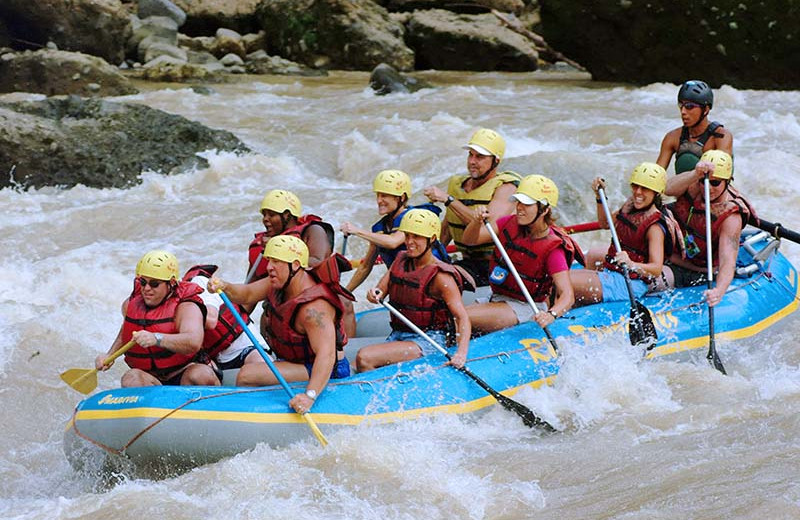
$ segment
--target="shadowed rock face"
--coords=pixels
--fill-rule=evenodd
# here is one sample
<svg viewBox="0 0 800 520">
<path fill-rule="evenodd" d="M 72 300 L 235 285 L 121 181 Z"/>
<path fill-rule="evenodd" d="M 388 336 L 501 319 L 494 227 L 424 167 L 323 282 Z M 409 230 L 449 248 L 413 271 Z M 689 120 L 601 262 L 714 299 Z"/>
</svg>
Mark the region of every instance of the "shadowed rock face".
<svg viewBox="0 0 800 520">
<path fill-rule="evenodd" d="M 119 0 L 0 0 L 0 21 L 4 21 L 9 33 L 8 37 L 15 48 L 39 48 L 52 41 L 61 49 L 98 56 L 115 65 L 121 63 L 125 56 L 125 43 L 131 31 L 128 13 Z"/>
<path fill-rule="evenodd" d="M 414 92 L 420 89 L 432 87 L 428 83 L 409 76 L 403 75 L 389 65 L 382 63 L 373 70 L 370 77 L 370 87 L 374 90 L 377 95 L 384 95 L 392 93 L 407 93 Z"/>
<path fill-rule="evenodd" d="M 551 45 L 586 67 L 595 79 L 641 83 L 664 81 L 679 83 L 692 78 L 701 78 L 713 86 L 732 84 L 740 88 L 798 88 L 800 84 L 800 6 L 797 2 L 742 2 L 738 0 L 709 0 L 685 1 L 653 0 L 646 2 L 631 0 L 596 0 L 592 2 L 576 2 L 572 0 L 540 0 L 543 35 Z"/>
<path fill-rule="evenodd" d="M 0 188 L 13 185 L 8 173 L 13 170 L 13 183 L 24 188 L 48 186 L 70 187 L 80 184 L 92 187 L 125 187 L 139 182 L 139 174 L 147 169 L 167 174 L 181 172 L 195 166 L 208 166 L 196 153 L 207 150 L 248 152 L 248 148 L 230 132 L 211 129 L 182 117 L 140 105 L 116 103 L 70 96 L 28 102 L 0 103 Z"/>
</svg>

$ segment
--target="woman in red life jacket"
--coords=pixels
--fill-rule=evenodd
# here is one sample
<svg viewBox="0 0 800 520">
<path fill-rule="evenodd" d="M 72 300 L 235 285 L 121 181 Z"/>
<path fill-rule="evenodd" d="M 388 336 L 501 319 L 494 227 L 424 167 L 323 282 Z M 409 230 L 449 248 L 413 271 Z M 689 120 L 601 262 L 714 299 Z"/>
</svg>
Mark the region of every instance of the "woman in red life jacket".
<svg viewBox="0 0 800 520">
<path fill-rule="evenodd" d="M 342 321 L 344 311 L 339 296 L 350 294 L 335 281 L 327 283 L 306 270 L 309 264 L 308 247 L 299 237 L 287 235 L 279 235 L 269 239 L 263 253 L 267 266 L 268 277 L 249 284 L 231 284 L 213 276 L 207 285 L 211 292 L 225 291 L 232 302 L 248 306 L 265 299 L 266 338 L 277 358 L 275 366 L 288 382 L 308 381 L 305 393 L 296 394 L 289 403 L 297 412 L 304 413 L 310 409 L 317 396 L 322 393 L 331 378 L 343 378 L 350 374 L 349 364 L 342 350 L 347 341 Z M 277 379 L 264 362 L 243 365 L 237 377 L 237 384 L 247 386 L 277 385 Z"/>
<path fill-rule="evenodd" d="M 734 277 L 741 231 L 755 212 L 747 200 L 731 186 L 733 167 L 731 155 L 719 150 L 711 150 L 704 153 L 694 169 L 669 178 L 665 193 L 677 197 L 671 208 L 682 229 L 686 246 L 685 258 L 673 253 L 669 260 L 669 267 L 673 274 L 676 288 L 706 283 L 707 267 L 704 183 L 705 174 L 709 174 L 709 194 L 711 219 L 712 251 L 716 285 L 713 289 L 706 291 L 706 298 L 710 306 L 715 306 L 720 301 Z"/>
<path fill-rule="evenodd" d="M 213 369 L 208 358 L 202 350 L 206 309 L 199 295 L 203 289 L 195 284 L 179 281 L 178 262 L 174 255 L 163 251 L 151 251 L 142 257 L 136 267 L 136 277 L 132 295 L 122 303 L 122 312 L 125 319 L 116 338 L 108 352 L 96 357 L 96 367 L 100 370 L 107 370 L 110 365 L 103 365 L 106 358 L 132 339 L 137 343 L 124 354 L 125 361 L 131 368 L 122 376 L 122 387 L 165 385 L 220 385 L 220 379 Z"/>
<path fill-rule="evenodd" d="M 377 304 L 387 293 L 392 304 L 401 313 L 442 347 L 457 344 L 457 350 L 448 363 L 461 368 L 466 360 L 471 332 L 471 327 L 461 296 L 466 273 L 434 257 L 432 247 L 441 232 L 441 222 L 434 212 L 423 209 L 411 209 L 403 218 L 398 229 L 405 234 L 406 251 L 399 253 L 389 270 L 374 288 L 367 291 L 367 300 Z M 366 346 L 359 350 L 356 360 L 359 373 L 387 365 L 415 359 L 438 351 L 422 337 L 412 330 L 399 319 L 392 315 L 391 324 L 393 331 L 384 343 Z"/>
<path fill-rule="evenodd" d="M 629 297 L 627 286 L 623 273 L 622 264 L 627 265 L 635 299 L 650 291 L 664 290 L 673 286 L 671 272 L 663 270 L 665 260 L 676 250 L 679 255 L 682 248 L 682 236 L 678 225 L 671 213 L 662 203 L 661 196 L 666 186 L 667 176 L 665 169 L 654 163 L 645 162 L 638 165 L 633 171 L 630 178 L 631 195 L 622 206 L 611 216 L 623 251 L 617 251 L 612 242 L 608 249 L 594 249 L 587 253 L 587 269 L 570 271 L 570 277 L 577 305 L 586 305 L 603 301 L 627 301 Z M 591 183 L 596 197 L 598 223 L 604 228 L 609 227 L 598 190 L 605 187 L 605 181 L 598 177 Z"/>
<path fill-rule="evenodd" d="M 515 194 L 510 197 L 516 204 L 516 213 L 490 221 L 534 302 L 540 303 L 539 309 L 546 308 L 555 288 L 555 300 L 546 312 L 534 313 L 501 254 L 496 248 L 490 260 L 490 283 L 492 295 L 489 301 L 468 306 L 467 311 L 475 330 L 489 332 L 509 327 L 533 319 L 542 327 L 546 327 L 572 307 L 574 300 L 572 287 L 569 281 L 569 269 L 573 260 L 579 258 L 582 263 L 582 253 L 572 238 L 554 224 L 553 208 L 558 204 L 558 189 L 553 181 L 541 175 L 531 175 L 522 179 Z M 466 243 L 479 243 L 485 236 L 492 237 L 484 225 L 484 219 L 490 218 L 490 213 L 484 206 L 476 209 L 475 217 L 466 227 L 463 238 Z"/>
</svg>

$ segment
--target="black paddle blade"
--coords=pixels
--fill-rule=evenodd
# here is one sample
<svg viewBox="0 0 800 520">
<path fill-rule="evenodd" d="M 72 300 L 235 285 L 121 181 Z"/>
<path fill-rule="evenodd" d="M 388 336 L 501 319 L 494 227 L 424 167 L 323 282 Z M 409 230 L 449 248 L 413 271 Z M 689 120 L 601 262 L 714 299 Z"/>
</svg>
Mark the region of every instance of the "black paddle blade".
<svg viewBox="0 0 800 520">
<path fill-rule="evenodd" d="M 645 347 L 648 351 L 655 346 L 658 338 L 655 326 L 652 320 L 652 317 L 648 309 L 640 302 L 637 299 L 632 306 L 630 311 L 629 336 L 630 341 L 633 346 Z"/>
<path fill-rule="evenodd" d="M 558 431 L 553 426 L 546 421 L 535 415 L 532 410 L 517 402 L 499 393 L 494 396 L 501 405 L 508 410 L 514 412 L 522 418 L 524 424 L 531 428 L 537 427 L 551 433 Z"/>
<path fill-rule="evenodd" d="M 724 375 L 728 375 L 715 349 L 710 349 L 708 355 L 707 353 L 707 358 L 714 368 L 720 372 Z"/>
</svg>

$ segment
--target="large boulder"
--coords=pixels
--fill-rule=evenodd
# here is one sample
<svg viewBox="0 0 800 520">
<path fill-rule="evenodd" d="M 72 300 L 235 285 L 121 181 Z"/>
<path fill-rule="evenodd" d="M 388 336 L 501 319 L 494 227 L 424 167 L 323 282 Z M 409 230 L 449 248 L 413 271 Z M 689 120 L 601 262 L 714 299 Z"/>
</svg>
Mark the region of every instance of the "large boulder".
<svg viewBox="0 0 800 520">
<path fill-rule="evenodd" d="M 401 74 L 391 66 L 381 63 L 371 73 L 369 81 L 370 86 L 377 95 L 385 95 L 393 93 L 408 93 L 415 92 L 424 88 L 432 88 L 428 82 L 405 75 Z"/>
<path fill-rule="evenodd" d="M 371 70 L 383 61 L 399 70 L 411 70 L 414 64 L 414 53 L 403 41 L 404 26 L 392 19 L 387 11 L 370 0 L 262 0 L 257 9 L 258 19 L 265 31 L 270 52 L 310 66 L 354 70 Z"/>
<path fill-rule="evenodd" d="M 23 92 L 40 93 L 48 95 L 71 94 L 86 96 L 113 96 L 133 94 L 138 91 L 126 77 L 122 75 L 116 67 L 110 65 L 101 58 L 73 52 L 44 49 L 35 52 L 29 51 L 2 54 L 0 58 L 0 92 Z"/>
<path fill-rule="evenodd" d="M 13 177 L 0 178 L 0 188 L 15 185 L 23 188 L 49 186 L 71 187 L 78 184 L 99 188 L 128 186 L 139 182 L 139 175 L 147 169 L 167 174 L 180 172 L 195 166 L 205 166 L 205 161 L 196 154 L 209 149 L 245 152 L 248 148 L 232 134 L 226 131 L 214 130 L 180 116 L 136 104 L 127 104 L 70 96 L 48 98 L 43 100 L 0 104 L 0 172 L 13 172 Z"/>
<path fill-rule="evenodd" d="M 206 36 L 213 35 L 218 28 L 222 27 L 234 30 L 242 34 L 258 31 L 258 24 L 255 14 L 257 6 L 260 0 L 174 0 L 174 3 L 186 13 L 187 17 L 182 30 L 186 34 L 194 36 Z"/>
<path fill-rule="evenodd" d="M 653 0 L 596 0 L 590 3 L 571 0 L 540 0 L 543 35 L 551 45 L 582 64 L 599 80 L 632 82 L 636 83 L 665 82 L 679 83 L 692 78 L 700 78 L 715 86 L 731 84 L 741 88 L 800 88 L 800 6 L 796 0 L 785 2 L 743 2 L 739 0 L 699 0 L 695 1 Z"/>
<path fill-rule="evenodd" d="M 538 54 L 534 45 L 530 40 L 506 27 L 493 14 L 471 15 L 436 9 L 432 10 L 413 12 L 408 19 L 406 40 L 416 54 L 416 69 L 462 70 L 483 71 L 491 70 L 504 71 L 533 71 L 538 69 Z"/>
<path fill-rule="evenodd" d="M 44 47 L 50 40 L 61 49 L 79 52 L 101 57 L 112 64 L 120 64 L 125 56 L 125 44 L 130 34 L 130 23 L 128 13 L 119 0 L 0 0 L 0 20 L 6 24 L 11 42 L 15 48 Z"/>
</svg>

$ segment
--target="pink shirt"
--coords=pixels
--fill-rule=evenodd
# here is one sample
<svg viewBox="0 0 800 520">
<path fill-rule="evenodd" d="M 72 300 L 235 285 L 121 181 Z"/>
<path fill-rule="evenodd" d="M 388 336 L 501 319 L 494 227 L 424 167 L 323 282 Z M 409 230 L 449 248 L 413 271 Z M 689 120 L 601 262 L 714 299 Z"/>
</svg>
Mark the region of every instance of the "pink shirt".
<svg viewBox="0 0 800 520">
<path fill-rule="evenodd" d="M 563 248 L 559 247 L 549 253 L 546 262 L 547 273 L 551 276 L 569 269 L 566 259 L 566 254 Z M 515 214 L 501 217 L 497 221 L 497 227 L 501 228 L 512 218 L 516 218 Z M 552 236 L 554 233 L 550 228 L 549 232 Z"/>
</svg>

